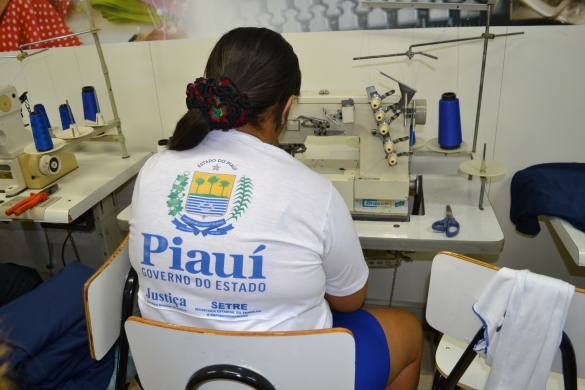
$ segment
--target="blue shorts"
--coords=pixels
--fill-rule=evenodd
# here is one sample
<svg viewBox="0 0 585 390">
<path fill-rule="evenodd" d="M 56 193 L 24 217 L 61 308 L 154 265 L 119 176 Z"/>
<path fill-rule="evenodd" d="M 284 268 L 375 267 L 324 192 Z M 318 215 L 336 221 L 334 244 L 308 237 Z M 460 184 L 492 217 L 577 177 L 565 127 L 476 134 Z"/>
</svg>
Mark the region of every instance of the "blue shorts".
<svg viewBox="0 0 585 390">
<path fill-rule="evenodd" d="M 340 327 L 348 329 L 353 333 L 356 347 L 356 367 L 355 390 L 383 390 L 386 388 L 390 373 L 390 355 L 386 337 L 383 329 L 375 317 L 370 313 L 362 309 L 349 313 L 345 313 L 332 311 L 333 317 L 333 327 Z"/>
</svg>

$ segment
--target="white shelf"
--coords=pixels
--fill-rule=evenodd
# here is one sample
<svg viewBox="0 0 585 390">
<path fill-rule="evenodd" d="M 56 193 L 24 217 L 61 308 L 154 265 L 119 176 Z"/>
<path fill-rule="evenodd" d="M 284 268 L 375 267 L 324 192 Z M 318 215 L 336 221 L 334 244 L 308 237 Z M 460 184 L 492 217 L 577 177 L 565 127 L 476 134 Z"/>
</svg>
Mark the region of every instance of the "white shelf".
<svg viewBox="0 0 585 390">
<path fill-rule="evenodd" d="M 577 229 L 570 223 L 560 218 L 549 216 L 550 222 L 573 259 L 578 266 L 585 266 L 585 233 Z"/>
</svg>

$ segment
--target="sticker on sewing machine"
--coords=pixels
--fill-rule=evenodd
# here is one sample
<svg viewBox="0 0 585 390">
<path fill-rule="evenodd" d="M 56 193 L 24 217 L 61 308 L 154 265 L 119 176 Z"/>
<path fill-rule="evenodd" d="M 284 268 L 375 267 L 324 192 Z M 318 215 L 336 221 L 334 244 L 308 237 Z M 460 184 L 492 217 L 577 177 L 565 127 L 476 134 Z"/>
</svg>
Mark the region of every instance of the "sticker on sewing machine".
<svg viewBox="0 0 585 390">
<path fill-rule="evenodd" d="M 362 199 L 362 207 L 365 208 L 392 208 L 393 204 L 392 200 L 382 200 L 366 199 Z"/>
<path fill-rule="evenodd" d="M 13 179 L 12 173 L 9 171 L 4 171 L 0 170 L 0 179 Z"/>
<path fill-rule="evenodd" d="M 408 211 L 408 205 L 405 200 L 401 200 L 375 199 L 356 199 L 354 207 L 354 211 L 364 211 L 362 210 L 371 211 L 390 211 L 395 212 Z"/>
</svg>

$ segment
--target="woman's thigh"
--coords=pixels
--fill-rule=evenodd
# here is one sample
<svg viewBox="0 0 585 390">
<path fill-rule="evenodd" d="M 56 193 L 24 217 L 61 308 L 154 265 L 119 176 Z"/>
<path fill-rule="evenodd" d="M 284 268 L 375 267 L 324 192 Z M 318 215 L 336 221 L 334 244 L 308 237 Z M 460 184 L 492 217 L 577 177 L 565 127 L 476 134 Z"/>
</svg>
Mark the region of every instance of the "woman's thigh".
<svg viewBox="0 0 585 390">
<path fill-rule="evenodd" d="M 389 383 L 393 382 L 403 370 L 418 359 L 419 361 L 423 348 L 423 343 L 422 328 L 418 318 L 406 310 L 390 308 L 363 308 L 375 317 L 383 329 L 386 336 L 387 342 L 390 352 L 390 358 L 391 362 Z"/>
</svg>

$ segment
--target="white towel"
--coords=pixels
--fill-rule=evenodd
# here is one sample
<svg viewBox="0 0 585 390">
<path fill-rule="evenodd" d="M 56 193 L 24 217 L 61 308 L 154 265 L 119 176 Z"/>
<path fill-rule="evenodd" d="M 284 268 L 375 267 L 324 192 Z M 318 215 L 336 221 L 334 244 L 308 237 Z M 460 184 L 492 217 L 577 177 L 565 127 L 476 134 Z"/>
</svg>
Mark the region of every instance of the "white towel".
<svg viewBox="0 0 585 390">
<path fill-rule="evenodd" d="M 511 389 L 515 390 L 528 389 L 532 390 L 545 389 L 552 363 L 559 347 L 566 317 L 575 288 L 571 285 L 560 280 L 532 273 L 528 270 L 518 271 L 502 268 L 480 298 L 473 308 L 484 324 L 484 339 L 474 346 L 475 351 L 481 356 L 491 368 L 486 389 Z"/>
</svg>

